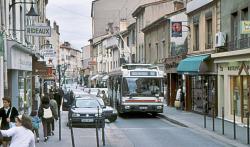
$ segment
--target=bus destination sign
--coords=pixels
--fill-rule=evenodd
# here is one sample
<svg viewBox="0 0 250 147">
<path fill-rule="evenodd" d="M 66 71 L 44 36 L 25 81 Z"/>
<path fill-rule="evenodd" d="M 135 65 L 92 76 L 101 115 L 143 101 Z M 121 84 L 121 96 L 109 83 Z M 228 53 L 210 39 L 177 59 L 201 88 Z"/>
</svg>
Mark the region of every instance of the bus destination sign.
<svg viewBox="0 0 250 147">
<path fill-rule="evenodd" d="M 155 76 L 158 74 L 154 71 L 131 71 L 130 74 L 132 76 Z"/>
</svg>

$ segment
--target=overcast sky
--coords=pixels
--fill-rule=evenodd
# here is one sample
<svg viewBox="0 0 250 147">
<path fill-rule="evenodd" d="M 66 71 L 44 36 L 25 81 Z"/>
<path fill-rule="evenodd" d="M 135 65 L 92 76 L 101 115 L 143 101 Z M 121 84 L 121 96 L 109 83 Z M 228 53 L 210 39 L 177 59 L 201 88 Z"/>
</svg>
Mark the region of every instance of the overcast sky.
<svg viewBox="0 0 250 147">
<path fill-rule="evenodd" d="M 67 41 L 71 43 L 74 48 L 80 49 L 84 46 L 88 44 L 88 41 L 91 37 L 92 33 L 91 26 L 91 4 L 92 0 L 49 0 L 49 2 L 47 6 L 47 17 L 51 22 L 52 25 L 55 20 L 59 26 L 60 36 L 60 41 L 62 42 Z"/>
</svg>

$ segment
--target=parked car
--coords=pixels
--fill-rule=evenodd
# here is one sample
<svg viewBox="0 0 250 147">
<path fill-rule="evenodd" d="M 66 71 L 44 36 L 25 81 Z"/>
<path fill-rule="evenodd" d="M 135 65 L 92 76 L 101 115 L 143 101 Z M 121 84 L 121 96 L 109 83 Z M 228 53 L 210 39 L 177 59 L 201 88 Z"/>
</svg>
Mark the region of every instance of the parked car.
<svg viewBox="0 0 250 147">
<path fill-rule="evenodd" d="M 97 124 L 98 129 L 99 128 L 104 127 L 105 123 L 105 119 L 103 115 L 103 112 L 102 107 L 97 99 L 94 98 L 90 96 L 86 96 L 83 98 L 76 98 L 72 104 L 72 105 L 69 111 L 68 116 L 69 122 L 71 123 L 72 127 L 89 128 L 95 128 Z M 97 123 L 98 122 L 100 123 Z"/>
<path fill-rule="evenodd" d="M 96 98 L 102 107 L 103 108 L 103 112 L 105 119 L 107 119 L 111 122 L 112 122 L 116 121 L 118 114 L 116 110 L 109 106 L 105 106 L 105 105 L 104 101 L 100 98 L 96 97 L 98 98 Z"/>
</svg>

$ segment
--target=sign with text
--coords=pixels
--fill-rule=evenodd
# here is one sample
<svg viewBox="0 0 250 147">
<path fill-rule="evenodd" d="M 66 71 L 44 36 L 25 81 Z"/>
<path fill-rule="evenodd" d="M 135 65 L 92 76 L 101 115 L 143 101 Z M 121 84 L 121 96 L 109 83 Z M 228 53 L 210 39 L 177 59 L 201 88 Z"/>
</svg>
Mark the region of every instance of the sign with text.
<svg viewBox="0 0 250 147">
<path fill-rule="evenodd" d="M 250 32 L 250 21 L 241 21 L 240 29 L 240 33 L 243 34 L 249 34 Z"/>
<path fill-rule="evenodd" d="M 26 26 L 26 30 L 24 31 L 26 31 L 26 35 L 33 36 L 40 36 L 47 37 L 51 37 L 51 27 L 49 26 Z"/>
<path fill-rule="evenodd" d="M 43 54 L 45 58 L 51 58 L 55 57 L 55 50 L 52 48 L 48 49 L 43 49 Z"/>
<path fill-rule="evenodd" d="M 156 72 L 152 71 L 131 71 L 130 74 L 132 76 L 155 76 L 158 74 Z"/>
</svg>

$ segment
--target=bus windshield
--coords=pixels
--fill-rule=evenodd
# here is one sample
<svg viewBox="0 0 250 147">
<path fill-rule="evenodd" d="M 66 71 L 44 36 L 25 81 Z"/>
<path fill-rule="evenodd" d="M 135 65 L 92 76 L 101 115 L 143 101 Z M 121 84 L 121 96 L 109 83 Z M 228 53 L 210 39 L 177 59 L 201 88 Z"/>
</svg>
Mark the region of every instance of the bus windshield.
<svg viewBox="0 0 250 147">
<path fill-rule="evenodd" d="M 162 85 L 162 79 L 158 78 L 152 78 L 144 77 L 146 78 L 141 77 L 139 78 L 135 77 L 137 78 L 123 78 L 122 89 L 122 95 L 125 96 L 142 96 L 146 97 L 150 96 L 154 96 L 157 94 L 159 94 L 159 96 L 163 96 Z"/>
</svg>

